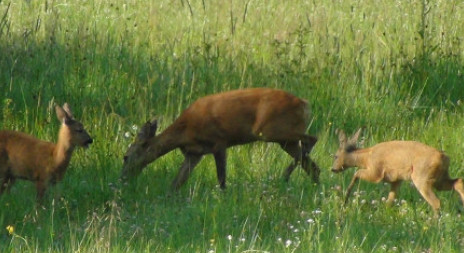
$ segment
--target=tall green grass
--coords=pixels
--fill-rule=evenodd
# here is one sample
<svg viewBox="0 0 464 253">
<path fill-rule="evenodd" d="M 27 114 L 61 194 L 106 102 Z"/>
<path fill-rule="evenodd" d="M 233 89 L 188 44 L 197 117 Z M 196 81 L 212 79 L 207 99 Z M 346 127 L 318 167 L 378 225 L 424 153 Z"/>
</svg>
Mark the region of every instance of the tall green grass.
<svg viewBox="0 0 464 253">
<path fill-rule="evenodd" d="M 9 193 L 0 196 L 0 252 L 7 252 L 144 252 L 242 252 L 246 251 L 293 252 L 319 251 L 324 252 L 460 252 L 464 246 L 463 208 L 455 193 L 439 193 L 443 207 L 441 219 L 433 219 L 430 208 L 413 187 L 406 183 L 402 187 L 399 200 L 393 208 L 386 208 L 381 199 L 388 193 L 388 186 L 360 182 L 358 194 L 346 208 L 341 207 L 344 192 L 352 174 L 333 175 L 329 170 L 337 144 L 334 130 L 339 127 L 350 133 L 363 126 L 366 145 L 394 139 L 418 140 L 447 152 L 451 158 L 450 175 L 464 178 L 462 148 L 464 118 L 463 59 L 464 5 L 458 1 L 337 1 L 254 1 L 250 0 L 210 1 L 179 0 L 175 1 L 15 1 L 1 0 L 0 8 L 0 128 L 19 130 L 47 140 L 56 140 L 59 124 L 54 115 L 53 104 L 68 102 L 96 141 L 89 150 L 77 150 L 63 182 L 49 189 L 44 207 L 35 206 L 35 190 L 31 182 L 18 182 Z M 178 150 L 149 165 L 137 180 L 121 188 L 117 184 L 123 154 L 140 124 L 156 115 L 161 118 L 162 130 L 194 100 L 207 94 L 245 87 L 273 87 L 283 89 L 308 100 L 312 106 L 313 120 L 307 131 L 319 137 L 319 141 L 311 155 L 324 170 L 317 186 L 301 171 L 296 171 L 288 184 L 281 182 L 281 172 L 291 160 L 273 144 L 254 144 L 230 149 L 228 159 L 228 190 L 217 189 L 214 161 L 206 156 L 178 194 L 167 190 L 182 161 L 182 156 Z M 6 226 L 14 227 L 13 235 L 8 233 Z"/>
</svg>

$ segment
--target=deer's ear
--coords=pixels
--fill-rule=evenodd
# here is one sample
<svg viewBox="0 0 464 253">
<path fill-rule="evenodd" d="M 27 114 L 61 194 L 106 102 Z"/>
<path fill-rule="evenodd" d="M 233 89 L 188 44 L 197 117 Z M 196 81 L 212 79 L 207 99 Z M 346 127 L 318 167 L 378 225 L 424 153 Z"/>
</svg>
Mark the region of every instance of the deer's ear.
<svg viewBox="0 0 464 253">
<path fill-rule="evenodd" d="M 69 118 L 74 118 L 73 114 L 68 103 L 64 103 L 63 108 L 64 110 L 67 114 Z"/>
<path fill-rule="evenodd" d="M 346 135 L 343 130 L 339 129 L 336 129 L 336 134 L 338 134 L 339 142 L 341 145 L 346 143 Z"/>
<path fill-rule="evenodd" d="M 156 132 L 158 125 L 158 120 L 157 118 L 153 118 L 150 122 L 150 133 L 151 135 L 155 135 L 156 133 Z"/>
<path fill-rule="evenodd" d="M 71 118 L 68 114 L 63 108 L 58 105 L 56 105 L 55 108 L 56 114 L 59 121 L 66 124 L 71 120 Z"/>
<path fill-rule="evenodd" d="M 157 128 L 157 120 L 152 120 L 151 122 L 149 121 L 144 124 L 141 129 L 138 135 L 139 139 L 147 139 L 152 137 L 155 136 Z"/>
<path fill-rule="evenodd" d="M 156 135 L 156 131 L 158 128 L 158 120 L 156 119 L 152 119 L 150 123 L 150 136 L 154 136 Z"/>
<path fill-rule="evenodd" d="M 348 144 L 356 144 L 359 138 L 360 134 L 362 130 L 362 128 L 359 128 L 356 133 L 352 136 L 348 142 L 350 143 Z"/>
</svg>

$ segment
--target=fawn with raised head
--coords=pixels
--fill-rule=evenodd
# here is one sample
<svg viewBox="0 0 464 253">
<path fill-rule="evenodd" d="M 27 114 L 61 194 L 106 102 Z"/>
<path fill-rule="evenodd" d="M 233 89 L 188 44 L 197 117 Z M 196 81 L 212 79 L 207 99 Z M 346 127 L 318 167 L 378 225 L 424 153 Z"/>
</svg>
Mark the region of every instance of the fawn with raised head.
<svg viewBox="0 0 464 253">
<path fill-rule="evenodd" d="M 310 120 L 309 107 L 306 101 L 281 90 L 265 88 L 252 88 L 232 91 L 211 95 L 198 99 L 189 107 L 166 129 L 156 136 L 157 120 L 149 121 L 142 127 L 135 140 L 125 154 L 121 178 L 125 179 L 138 175 L 145 166 L 167 153 L 177 148 L 181 150 L 185 158 L 175 179 L 172 183 L 172 188 L 177 189 L 185 183 L 194 168 L 201 159 L 203 155 L 212 153 L 215 160 L 219 184 L 222 189 L 226 187 L 226 149 L 229 147 L 259 141 L 272 142 L 276 143 L 293 158 L 293 162 L 287 167 L 284 173 L 284 177 L 287 182 L 293 170 L 300 163 L 305 171 L 317 182 L 320 169 L 309 157 L 310 152 L 317 141 L 315 137 L 309 136 L 305 132 Z"/>
<path fill-rule="evenodd" d="M 335 155 L 332 170 L 334 172 L 340 172 L 351 167 L 358 167 L 347 189 L 345 200 L 345 204 L 347 203 L 349 196 L 355 183 L 360 179 L 371 182 L 376 183 L 383 181 L 391 184 L 391 189 L 388 195 L 387 204 L 391 205 L 397 194 L 402 181 L 411 180 L 424 199 L 428 202 L 436 214 L 440 208 L 440 201 L 433 192 L 433 188 L 440 191 L 447 190 L 454 190 L 458 192 L 463 203 L 464 203 L 464 185 L 462 179 L 451 179 L 448 172 L 449 162 L 448 156 L 434 148 L 415 141 L 395 141 L 383 142 L 368 148 L 358 148 L 357 143 L 361 130 L 360 128 L 353 136 L 348 139 L 343 131 L 338 130 L 339 140 L 339 147 Z"/>
<path fill-rule="evenodd" d="M 88 147 L 93 141 L 80 122 L 75 120 L 67 103 L 62 107 L 57 105 L 55 108 L 57 116 L 62 124 L 59 131 L 57 144 L 37 139 L 29 135 L 20 132 L 4 130 L 0 132 L 0 179 L 1 183 L 0 190 L 0 194 L 13 185 L 16 179 L 23 179 L 35 182 L 38 200 L 42 199 L 46 189 L 50 183 L 54 184 L 62 179 L 69 164 L 75 146 Z"/>
</svg>

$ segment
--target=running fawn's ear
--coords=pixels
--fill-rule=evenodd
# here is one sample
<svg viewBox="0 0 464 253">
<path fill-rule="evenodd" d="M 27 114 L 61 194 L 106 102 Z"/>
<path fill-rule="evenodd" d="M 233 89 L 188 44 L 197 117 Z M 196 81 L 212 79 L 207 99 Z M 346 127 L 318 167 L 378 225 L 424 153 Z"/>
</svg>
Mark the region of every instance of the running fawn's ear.
<svg viewBox="0 0 464 253">
<path fill-rule="evenodd" d="M 339 142 L 340 146 L 345 146 L 347 140 L 346 139 L 346 135 L 343 130 L 339 129 L 336 129 L 335 133 L 338 135 Z"/>
<path fill-rule="evenodd" d="M 362 128 L 359 128 L 356 133 L 352 136 L 350 138 L 348 142 L 347 141 L 348 145 L 357 146 L 357 142 L 359 138 L 360 134 L 362 130 Z"/>
</svg>

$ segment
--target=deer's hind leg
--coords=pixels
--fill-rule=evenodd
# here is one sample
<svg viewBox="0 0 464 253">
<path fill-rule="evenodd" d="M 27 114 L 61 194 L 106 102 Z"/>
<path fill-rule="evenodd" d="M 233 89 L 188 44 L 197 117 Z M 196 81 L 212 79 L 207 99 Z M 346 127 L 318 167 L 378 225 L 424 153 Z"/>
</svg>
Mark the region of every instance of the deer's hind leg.
<svg viewBox="0 0 464 253">
<path fill-rule="evenodd" d="M 459 178 L 460 179 L 455 179 L 454 183 L 453 184 L 453 188 L 460 196 L 462 204 L 464 205 L 464 183 L 463 179 Z"/>
<path fill-rule="evenodd" d="M 287 153 L 294 159 L 288 166 L 285 170 L 283 174 L 284 179 L 287 183 L 289 180 L 290 176 L 298 164 L 299 160 L 300 162 L 302 158 L 302 150 L 300 146 L 299 148 L 298 142 L 283 142 L 279 143 L 282 149 Z"/>
<path fill-rule="evenodd" d="M 317 138 L 312 136 L 306 135 L 305 135 L 301 142 L 302 142 L 302 151 L 303 155 L 302 160 L 302 166 L 303 168 L 307 173 L 312 175 L 312 178 L 314 182 L 319 183 L 319 179 L 320 171 L 321 171 L 318 165 L 310 158 L 309 153 L 311 152 L 317 141 Z"/>
<path fill-rule="evenodd" d="M 216 165 L 217 172 L 217 176 L 219 184 L 221 189 L 225 189 L 226 187 L 226 149 L 221 149 L 214 153 L 213 153 Z"/>
<path fill-rule="evenodd" d="M 319 181 L 320 168 L 317 165 L 309 156 L 309 154 L 317 141 L 315 137 L 304 135 L 301 139 L 301 141 L 283 141 L 279 143 L 282 149 L 292 157 L 294 158 L 294 161 L 288 166 L 284 172 L 284 177 L 285 181 L 289 180 L 291 173 L 300 162 L 303 169 L 307 174 L 311 176 L 314 182 L 318 183 Z"/>
<path fill-rule="evenodd" d="M 457 192 L 460 196 L 461 200 L 464 206 L 464 183 L 462 179 L 461 178 L 455 179 L 451 179 L 447 178 L 438 183 L 435 183 L 434 187 L 438 190 L 441 191 L 446 191 L 453 190 Z"/>
<path fill-rule="evenodd" d="M 433 191 L 434 181 L 432 180 L 413 180 L 413 182 L 420 193 L 423 197 L 429 204 L 432 208 L 436 214 L 438 214 L 440 207 L 440 201 L 437 197 Z"/>
<path fill-rule="evenodd" d="M 300 144 L 300 142 L 296 141 L 292 141 L 290 142 L 283 142 L 279 143 L 282 149 L 287 153 L 294 159 L 291 163 L 285 170 L 283 174 L 284 180 L 288 182 L 292 173 L 298 164 L 300 162 L 304 171 L 309 175 L 310 175 L 315 183 L 319 183 L 319 176 L 320 170 L 318 166 L 310 159 L 308 149 L 305 148 L 304 144 Z"/>
</svg>

